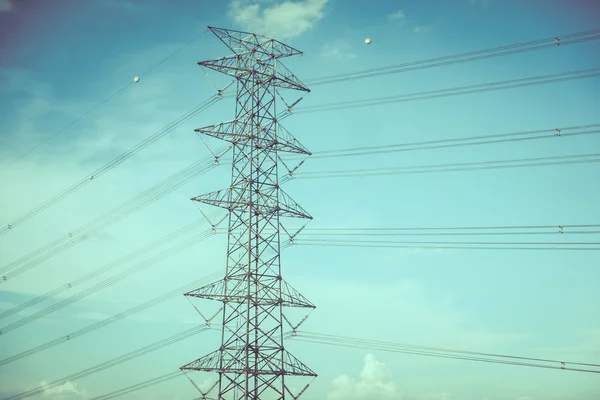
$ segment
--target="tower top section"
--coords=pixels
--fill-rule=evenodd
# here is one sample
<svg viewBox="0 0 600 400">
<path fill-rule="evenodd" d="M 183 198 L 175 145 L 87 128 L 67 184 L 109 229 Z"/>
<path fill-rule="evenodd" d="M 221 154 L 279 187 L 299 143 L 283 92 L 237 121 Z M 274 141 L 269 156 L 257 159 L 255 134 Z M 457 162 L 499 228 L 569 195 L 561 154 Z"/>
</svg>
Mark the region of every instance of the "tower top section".
<svg viewBox="0 0 600 400">
<path fill-rule="evenodd" d="M 208 26 L 208 29 L 212 31 L 224 44 L 236 54 L 242 54 L 252 52 L 261 53 L 271 58 L 280 58 L 303 54 L 302 52 L 274 39 L 265 36 L 247 32 Z"/>
</svg>

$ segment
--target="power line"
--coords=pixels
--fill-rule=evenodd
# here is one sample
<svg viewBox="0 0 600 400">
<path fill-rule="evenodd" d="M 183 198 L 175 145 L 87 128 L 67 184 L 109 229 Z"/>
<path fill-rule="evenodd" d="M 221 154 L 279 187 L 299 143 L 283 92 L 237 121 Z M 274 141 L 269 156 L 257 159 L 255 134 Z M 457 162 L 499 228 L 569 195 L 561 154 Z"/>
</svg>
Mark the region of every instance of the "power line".
<svg viewBox="0 0 600 400">
<path fill-rule="evenodd" d="M 339 227 L 319 227 L 305 228 L 306 231 L 349 231 L 347 230 L 354 231 L 358 230 L 365 231 L 390 231 L 412 231 L 435 230 L 496 230 L 519 229 L 556 229 L 556 233 L 571 233 L 563 230 L 567 228 L 574 229 L 600 228 L 600 224 L 565 224 L 563 225 L 526 225 L 492 226 L 463 226 L 459 227 L 455 226 L 437 227 L 359 227 L 355 228 Z"/>
<path fill-rule="evenodd" d="M 475 51 L 398 64 L 382 67 L 363 70 L 354 72 L 331 75 L 306 80 L 306 83 L 314 86 L 324 84 L 329 84 L 374 77 L 397 73 L 406 72 L 473 61 L 515 54 L 579 43 L 600 39 L 600 29 L 593 30 L 570 34 L 558 37 L 554 37 Z"/>
<path fill-rule="evenodd" d="M 548 247 L 529 247 L 507 246 L 442 246 L 422 245 L 382 244 L 378 241 L 374 241 L 367 243 L 358 243 L 346 241 L 329 241 L 323 240 L 319 241 L 313 240 L 296 240 L 294 244 L 301 246 L 337 247 L 368 248 L 384 248 L 407 249 L 418 250 L 422 249 L 441 250 L 511 250 L 534 251 L 600 251 L 600 247 L 560 247 L 556 246 Z M 600 243 L 595 244 L 600 246 Z"/>
<path fill-rule="evenodd" d="M 211 237 L 213 233 L 211 228 L 182 242 L 130 268 L 121 271 L 117 274 L 98 283 L 82 291 L 19 320 L 0 328 L 0 334 L 4 335 L 9 332 L 50 314 L 69 305 L 110 286 L 134 274 L 142 271 L 194 245 L 207 238 Z"/>
<path fill-rule="evenodd" d="M 585 235 L 589 234 L 594 235 L 600 234 L 600 230 L 592 230 L 600 228 L 600 224 L 586 224 L 584 225 L 535 225 L 508 226 L 444 227 L 329 227 L 325 226 L 319 227 L 306 227 L 302 229 L 302 237 L 353 236 L 367 236 L 371 237 L 380 236 L 488 236 L 509 235 L 513 236 L 530 235 L 556 235 L 560 236 L 569 235 Z M 217 228 L 216 233 L 221 234 L 227 233 Z M 272 229 L 265 229 L 264 232 L 272 232 Z"/>
<path fill-rule="evenodd" d="M 200 285 L 210 283 L 219 276 L 220 272 L 216 271 L 200 279 L 187 284 L 122 312 L 66 335 L 61 336 L 56 339 L 50 341 L 2 360 L 0 360 L 0 366 L 5 365 L 61 344 L 70 341 L 101 328 L 123 319 L 136 313 L 152 307 L 165 301 L 180 295 Z"/>
<path fill-rule="evenodd" d="M 531 131 L 525 131 L 501 134 L 484 135 L 467 137 L 416 142 L 404 143 L 396 143 L 378 146 L 369 146 L 314 152 L 310 160 L 318 159 L 347 157 L 382 154 L 401 152 L 447 148 L 489 144 L 493 144 L 543 139 L 560 138 L 600 133 L 600 129 L 588 130 L 586 129 L 600 127 L 600 124 L 591 124 L 589 125 L 555 128 Z M 570 130 L 577 130 L 574 132 L 567 132 Z M 492 140 L 481 140 L 483 139 L 494 139 Z"/>
<path fill-rule="evenodd" d="M 412 166 L 368 169 L 340 170 L 305 172 L 292 175 L 294 176 L 287 175 L 286 181 L 293 179 L 311 179 L 330 178 L 353 177 L 394 175 L 401 174 L 415 174 L 482 170 L 495 169 L 516 168 L 542 166 L 579 164 L 600 162 L 600 153 L 594 153 L 592 154 L 585 154 L 562 156 L 529 158 L 525 159 L 516 159 L 476 162 Z"/>
<path fill-rule="evenodd" d="M 108 400 L 146 388 L 152 386 L 162 383 L 166 382 L 175 378 L 185 376 L 181 370 L 178 370 L 167 374 L 152 378 L 142 382 L 123 388 L 114 391 L 97 397 L 92 398 L 91 400 Z"/>
<path fill-rule="evenodd" d="M 218 102 L 220 98 L 215 95 L 181 116 L 177 119 L 168 125 L 142 141 L 130 149 L 123 153 L 74 184 L 8 224 L 0 228 L 0 236 L 8 232 L 67 197 L 116 167 L 139 152 L 160 139 L 192 118 Z"/>
<path fill-rule="evenodd" d="M 202 324 L 145 346 L 138 349 L 85 369 L 47 384 L 6 398 L 5 400 L 14 400 L 27 398 L 44 392 L 55 387 L 83 378 L 112 367 L 155 351 L 208 330 L 211 329 L 208 324 Z"/>
<path fill-rule="evenodd" d="M 443 89 L 431 91 L 427 91 L 390 96 L 361 100 L 357 100 L 301 107 L 297 108 L 293 113 L 307 113 L 314 112 L 333 111 L 343 109 L 373 106 L 394 103 L 437 98 L 470 94 L 498 90 L 503 90 L 559 82 L 596 77 L 600 75 L 600 68 L 587 69 L 547 75 L 543 75 L 531 77 L 466 86 Z M 282 118 L 291 114 L 290 112 L 282 113 Z"/>
<path fill-rule="evenodd" d="M 551 369 L 557 369 L 577 372 L 600 373 L 600 365 L 596 364 L 526 357 L 459 350 L 435 347 L 431 347 L 385 342 L 332 335 L 304 332 L 298 332 L 289 338 L 296 340 L 313 343 L 324 344 L 356 348 L 363 348 L 393 352 L 398 353 L 410 354 L 443 358 L 448 358 L 482 362 Z M 572 365 L 577 368 L 566 367 L 567 365 Z M 592 367 L 597 369 L 583 368 L 581 367 Z"/>
<path fill-rule="evenodd" d="M 86 282 L 120 266 L 152 251 L 157 248 L 166 244 L 190 232 L 195 230 L 206 223 L 206 218 L 201 218 L 174 231 L 153 242 L 146 245 L 117 259 L 78 278 L 68 282 L 42 294 L 26 302 L 0 313 L 0 320 L 28 308 L 50 299 L 66 291 L 76 287 Z"/>
<path fill-rule="evenodd" d="M 197 176 L 207 172 L 218 165 L 212 157 L 207 157 L 194 163 L 138 195 L 72 232 L 66 238 L 59 238 L 43 247 L 0 268 L 0 273 L 4 273 L 1 283 L 17 276 L 54 256 L 86 239 L 137 211 L 192 180 Z"/>
</svg>

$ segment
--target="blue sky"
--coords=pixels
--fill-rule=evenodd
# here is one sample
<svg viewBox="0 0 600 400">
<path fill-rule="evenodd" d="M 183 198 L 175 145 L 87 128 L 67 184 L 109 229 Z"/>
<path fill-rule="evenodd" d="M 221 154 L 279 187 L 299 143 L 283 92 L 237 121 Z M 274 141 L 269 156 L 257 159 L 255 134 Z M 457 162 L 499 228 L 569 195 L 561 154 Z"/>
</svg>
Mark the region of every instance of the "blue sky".
<svg viewBox="0 0 600 400">
<path fill-rule="evenodd" d="M 36 1 L 0 0 L 0 169 L 0 224 L 5 225 L 89 174 L 214 94 L 214 89 L 196 62 L 230 54 L 225 46 L 205 29 L 207 25 L 246 30 L 275 37 L 305 52 L 284 62 L 302 80 L 597 29 L 598 6 L 595 1 L 430 0 L 418 1 L 309 0 L 157 1 L 144 0 Z M 284 277 L 318 307 L 303 326 L 306 331 L 413 344 L 597 363 L 600 358 L 600 326 L 598 320 L 600 260 L 596 252 L 456 250 L 447 251 L 296 246 L 283 250 Z M 285 190 L 315 218 L 310 227 L 415 227 L 600 224 L 600 171 L 594 163 L 566 166 L 354 178 L 300 179 L 287 183 Z M 599 123 L 600 91 L 598 77 L 516 89 L 336 111 L 291 115 L 282 124 L 312 152 Z M 289 350 L 320 375 L 302 399 L 503 400 L 565 400 L 600 397 L 597 375 L 439 359 L 289 341 Z M 0 238 L 0 268 L 61 237 L 210 153 L 192 129 L 234 118 L 233 99 L 224 99 L 119 166 Z M 189 198 L 228 186 L 229 168 L 223 165 L 197 178 L 96 235 L 0 286 L 0 312 L 94 270 L 202 216 Z M 50 315 L 2 336 L 1 360 L 81 328 L 224 268 L 226 237 L 217 234 L 191 248 Z M 314 87 L 298 107 L 456 87 L 598 67 L 599 43 L 591 42 L 460 64 Z M 183 295 L 106 327 L 0 368 L 0 394 L 15 394 L 61 378 L 203 322 Z M 599 135 L 356 157 L 307 160 L 300 172 L 469 162 L 596 153 L 600 147 Z M 52 400 L 91 398 L 174 370 L 218 347 L 218 335 L 208 332 L 40 395 Z M 188 399 L 196 395 L 193 386 L 183 378 L 127 395 L 131 399 Z M 148 74 L 25 158 L 10 162 L 152 68 Z M 55 302 L 61 296 L 1 320 L 1 328 Z M 112 275 L 114 271 L 62 294 L 65 298 Z M 209 76 L 222 88 L 229 80 L 212 71 Z M 582 235 L 581 240 L 598 242 L 598 236 Z M 221 145 L 218 141 L 205 139 L 213 149 Z"/>
</svg>

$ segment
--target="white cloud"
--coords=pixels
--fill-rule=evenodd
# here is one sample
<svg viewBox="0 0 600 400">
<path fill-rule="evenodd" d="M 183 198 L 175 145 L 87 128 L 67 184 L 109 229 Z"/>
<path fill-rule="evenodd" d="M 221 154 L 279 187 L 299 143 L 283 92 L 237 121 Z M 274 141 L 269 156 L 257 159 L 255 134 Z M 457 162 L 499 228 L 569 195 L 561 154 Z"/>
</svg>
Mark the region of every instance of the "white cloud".
<svg viewBox="0 0 600 400">
<path fill-rule="evenodd" d="M 347 42 L 342 40 L 338 40 L 324 45 L 321 52 L 322 56 L 329 59 L 348 60 L 355 58 L 356 54 L 352 52 L 352 46 Z"/>
<path fill-rule="evenodd" d="M 402 24 L 405 22 L 406 18 L 406 17 L 403 11 L 402 10 L 398 10 L 388 15 L 388 18 L 391 22 L 392 21 Z"/>
<path fill-rule="evenodd" d="M 45 398 L 49 398 L 53 400 L 59 400 L 86 399 L 89 397 L 84 389 L 79 389 L 76 383 L 70 382 L 68 381 L 61 385 L 51 388 L 45 389 L 43 395 Z M 42 387 L 46 387 L 48 385 L 47 381 L 42 381 L 41 384 Z"/>
<path fill-rule="evenodd" d="M 317 2 L 313 0 L 295 1 L 286 1 L 265 7 L 260 4 L 267 2 L 264 0 L 232 0 L 230 7 L 230 16 L 234 21 L 242 26 L 244 30 L 274 38 L 281 39 L 296 37 L 313 28 L 317 22 L 325 16 L 324 9 L 329 0 L 325 0 Z"/>
<path fill-rule="evenodd" d="M 378 361 L 373 354 L 368 354 L 364 359 L 364 365 L 359 379 L 353 379 L 346 375 L 342 375 L 334 379 L 332 383 L 332 387 L 328 393 L 327 400 L 359 400 L 388 399 L 399 400 L 404 397 L 404 393 L 400 391 L 392 380 L 391 372 L 385 364 Z"/>
<path fill-rule="evenodd" d="M 0 0 L 0 12 L 9 12 L 13 10 L 14 8 L 14 7 L 11 0 Z"/>
</svg>

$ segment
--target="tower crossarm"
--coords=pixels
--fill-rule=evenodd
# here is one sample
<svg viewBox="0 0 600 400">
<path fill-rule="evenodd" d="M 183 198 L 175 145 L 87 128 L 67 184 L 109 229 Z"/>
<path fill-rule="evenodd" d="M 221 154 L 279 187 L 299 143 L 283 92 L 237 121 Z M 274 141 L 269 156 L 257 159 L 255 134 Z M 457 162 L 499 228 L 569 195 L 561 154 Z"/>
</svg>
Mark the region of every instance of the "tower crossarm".
<svg viewBox="0 0 600 400">
<path fill-rule="evenodd" d="M 277 40 L 264 37 L 264 35 L 260 35 L 253 33 L 229 29 L 213 27 L 209 26 L 208 29 L 212 31 L 226 46 L 236 54 L 238 54 L 253 50 L 262 54 L 268 55 L 278 59 L 280 58 L 303 54 L 302 52 Z"/>
<path fill-rule="evenodd" d="M 265 149 L 269 151 L 285 152 L 292 153 L 309 155 L 311 154 L 292 134 L 279 124 L 277 118 L 268 119 L 261 124 L 256 124 L 256 129 L 259 130 L 258 134 L 252 131 L 252 127 L 248 123 L 248 117 L 211 125 L 195 129 L 195 132 L 200 133 L 227 141 L 233 144 L 239 144 L 241 145 L 252 144 L 255 149 Z"/>
<path fill-rule="evenodd" d="M 301 82 L 284 66 L 280 63 L 277 63 L 277 68 L 273 68 L 275 58 L 260 59 L 256 60 L 251 53 L 244 53 L 233 56 L 223 57 L 218 59 L 199 62 L 200 65 L 239 79 L 252 77 L 257 80 L 257 84 L 271 85 L 282 88 L 293 89 L 308 92 L 311 91 Z"/>
</svg>

